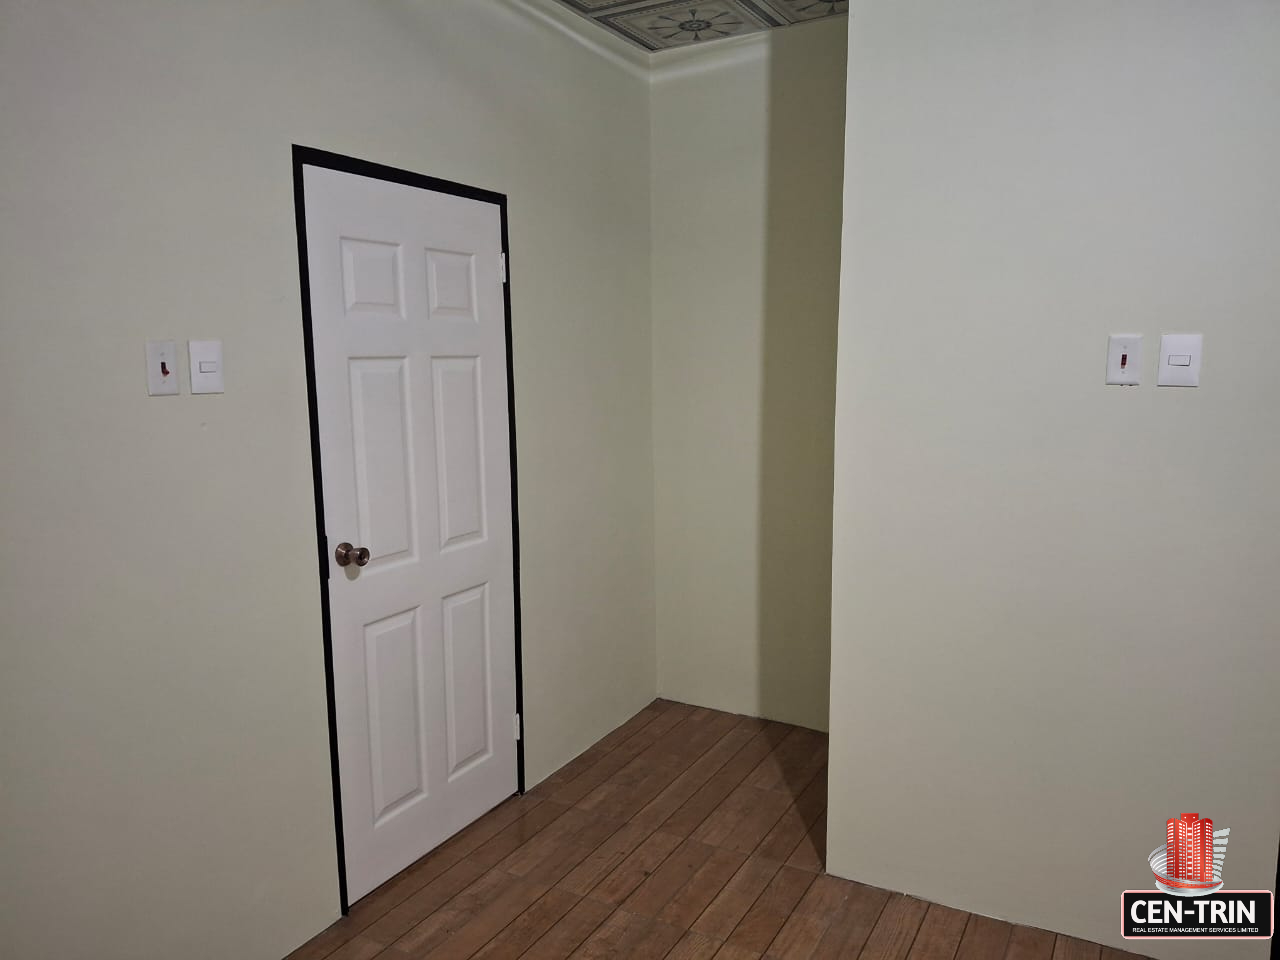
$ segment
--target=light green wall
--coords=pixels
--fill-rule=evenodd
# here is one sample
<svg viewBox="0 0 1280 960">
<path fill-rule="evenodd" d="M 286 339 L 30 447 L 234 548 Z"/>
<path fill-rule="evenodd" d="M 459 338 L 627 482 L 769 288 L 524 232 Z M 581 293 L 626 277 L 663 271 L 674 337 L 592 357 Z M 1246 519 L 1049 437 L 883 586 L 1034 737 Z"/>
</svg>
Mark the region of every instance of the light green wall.
<svg viewBox="0 0 1280 960">
<path fill-rule="evenodd" d="M 835 873 L 949 904 L 1118 946 L 1120 891 L 1152 887 L 1145 856 L 1163 842 L 1165 818 L 1195 810 L 1233 829 L 1223 877 L 1230 889 L 1272 887 L 1280 823 L 1280 643 L 1279 382 L 1273 368 L 1280 351 L 1280 5 L 1259 0 L 1088 0 L 1048 5 L 1011 0 L 859 0 L 852 4 L 836 443 L 829 868 Z M 1153 386 L 1160 332 L 1204 332 L 1203 382 L 1197 390 Z M 1138 389 L 1103 386 L 1106 336 L 1113 331 L 1146 334 L 1145 384 Z M 1268 944 L 1143 942 L 1137 951 L 1164 958 L 1266 957 Z"/>
<path fill-rule="evenodd" d="M 290 152 L 298 142 L 509 193 L 510 203 L 529 778 L 535 782 L 637 710 L 655 694 L 650 398 L 648 85 L 561 36 L 487 0 L 445 6 L 408 0 L 288 3 L 7 0 L 0 5 L 0 308 L 0 422 L 6 450 L 0 505 L 6 547 L 0 555 L 0 823 L 0 940 L 14 957 L 277 959 L 338 914 Z M 145 338 L 224 340 L 226 395 L 147 399 L 142 375 Z"/>
<path fill-rule="evenodd" d="M 669 698 L 826 729 L 829 662 L 831 486 L 846 20 L 837 19 L 770 33 L 766 41 L 739 46 L 704 69 L 655 74 L 652 105 L 653 376 L 659 691 Z"/>
</svg>

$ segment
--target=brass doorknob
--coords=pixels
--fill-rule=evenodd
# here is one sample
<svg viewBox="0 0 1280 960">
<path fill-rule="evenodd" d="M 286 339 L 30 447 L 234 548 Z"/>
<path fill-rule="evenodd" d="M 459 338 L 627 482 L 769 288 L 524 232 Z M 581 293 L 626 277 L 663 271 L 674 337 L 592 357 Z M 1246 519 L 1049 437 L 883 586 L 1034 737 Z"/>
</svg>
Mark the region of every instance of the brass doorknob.
<svg viewBox="0 0 1280 960">
<path fill-rule="evenodd" d="M 345 567 L 352 563 L 363 568 L 370 560 L 370 550 L 366 547 L 354 547 L 350 542 L 342 542 L 335 548 L 335 559 L 339 566 Z"/>
</svg>

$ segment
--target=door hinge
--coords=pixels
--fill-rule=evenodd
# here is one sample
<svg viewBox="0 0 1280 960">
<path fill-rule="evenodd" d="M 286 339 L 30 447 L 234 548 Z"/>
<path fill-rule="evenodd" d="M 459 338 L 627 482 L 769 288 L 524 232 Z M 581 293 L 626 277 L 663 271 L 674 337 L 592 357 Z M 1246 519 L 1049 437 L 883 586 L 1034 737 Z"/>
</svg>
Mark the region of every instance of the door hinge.
<svg viewBox="0 0 1280 960">
<path fill-rule="evenodd" d="M 499 255 L 499 264 L 500 282 L 504 284 L 508 283 L 507 262 L 507 254 L 504 252 Z"/>
<path fill-rule="evenodd" d="M 513 725 L 514 739 L 519 742 L 522 738 L 522 721 L 520 713 L 516 713 L 513 717 Z"/>
</svg>

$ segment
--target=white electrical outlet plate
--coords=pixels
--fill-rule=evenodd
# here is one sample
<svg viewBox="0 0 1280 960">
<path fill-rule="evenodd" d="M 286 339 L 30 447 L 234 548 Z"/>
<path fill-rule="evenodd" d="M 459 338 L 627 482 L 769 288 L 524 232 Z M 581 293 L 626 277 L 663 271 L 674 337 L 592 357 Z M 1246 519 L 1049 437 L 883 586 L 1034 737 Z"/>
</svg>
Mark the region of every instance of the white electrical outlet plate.
<svg viewBox="0 0 1280 960">
<path fill-rule="evenodd" d="M 1199 334 L 1164 334 L 1161 339 L 1160 357 L 1157 384 L 1161 386 L 1180 386 L 1197 387 L 1199 383 L 1203 336 Z"/>
<path fill-rule="evenodd" d="M 220 394 L 224 392 L 222 353 L 222 343 L 218 340 L 189 340 L 189 357 L 192 394 Z"/>
<path fill-rule="evenodd" d="M 146 365 L 147 391 L 149 396 L 177 395 L 179 391 L 176 343 L 171 340 L 147 340 L 146 345 Z"/>
<path fill-rule="evenodd" d="M 1142 368 L 1142 334 L 1114 334 L 1109 337 L 1106 374 L 1106 383 L 1110 385 L 1137 385 L 1141 384 Z"/>
</svg>

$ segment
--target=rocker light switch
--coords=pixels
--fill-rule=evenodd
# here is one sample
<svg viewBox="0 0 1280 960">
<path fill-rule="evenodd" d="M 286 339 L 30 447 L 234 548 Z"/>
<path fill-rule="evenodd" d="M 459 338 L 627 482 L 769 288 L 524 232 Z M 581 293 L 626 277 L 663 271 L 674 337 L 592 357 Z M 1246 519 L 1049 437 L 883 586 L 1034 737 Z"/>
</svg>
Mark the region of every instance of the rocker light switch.
<svg viewBox="0 0 1280 960">
<path fill-rule="evenodd" d="M 1199 334 L 1164 334 L 1161 340 L 1160 358 L 1157 382 L 1158 386 L 1184 386 L 1195 387 L 1199 385 L 1203 336 Z"/>
<path fill-rule="evenodd" d="M 222 342 L 217 340 L 189 340 L 189 356 L 192 394 L 220 394 L 224 392 L 222 357 Z"/>
</svg>

